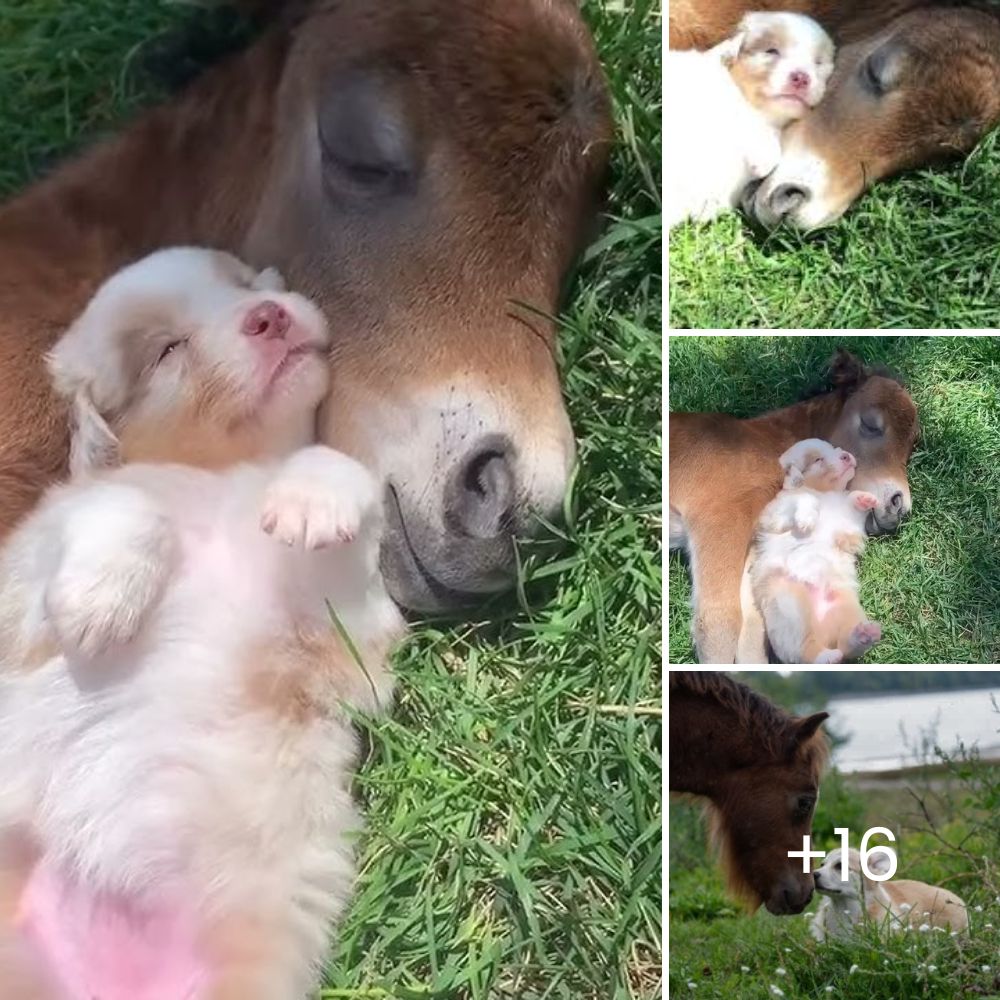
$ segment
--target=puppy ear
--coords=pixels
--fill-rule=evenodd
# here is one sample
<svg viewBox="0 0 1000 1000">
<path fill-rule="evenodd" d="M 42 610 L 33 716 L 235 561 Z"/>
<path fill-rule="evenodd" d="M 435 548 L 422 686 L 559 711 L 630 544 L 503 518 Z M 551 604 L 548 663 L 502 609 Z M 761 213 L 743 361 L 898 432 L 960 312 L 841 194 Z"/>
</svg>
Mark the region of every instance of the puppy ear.
<svg viewBox="0 0 1000 1000">
<path fill-rule="evenodd" d="M 115 467 L 120 464 L 120 443 L 85 391 L 80 389 L 74 396 L 71 406 L 71 418 L 72 424 L 70 454 L 70 472 L 74 477 L 91 473 L 100 469 Z"/>
<path fill-rule="evenodd" d="M 793 469 L 800 471 L 800 467 L 804 442 L 798 442 L 783 453 L 778 460 L 783 471 L 788 472 Z"/>
<path fill-rule="evenodd" d="M 739 55 L 746 37 L 746 32 L 738 29 L 737 33 L 714 46 L 710 51 L 713 56 L 719 59 L 722 64 L 727 67 L 731 66 Z"/>
<path fill-rule="evenodd" d="M 880 851 L 869 855 L 867 862 L 868 869 L 874 874 L 879 875 L 885 875 L 890 869 L 890 864 L 888 855 L 884 852 Z"/>
</svg>

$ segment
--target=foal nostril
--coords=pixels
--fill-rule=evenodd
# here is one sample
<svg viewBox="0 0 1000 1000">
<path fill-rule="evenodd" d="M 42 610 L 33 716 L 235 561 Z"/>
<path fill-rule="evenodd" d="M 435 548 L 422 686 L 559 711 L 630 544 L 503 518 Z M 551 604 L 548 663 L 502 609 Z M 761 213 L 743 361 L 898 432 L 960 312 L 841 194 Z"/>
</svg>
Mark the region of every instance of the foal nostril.
<svg viewBox="0 0 1000 1000">
<path fill-rule="evenodd" d="M 889 505 L 892 510 L 897 513 L 901 511 L 903 504 L 903 495 L 901 491 L 896 491 L 889 500 Z"/>
<path fill-rule="evenodd" d="M 243 320 L 242 331 L 245 335 L 253 337 L 259 336 L 268 339 L 278 339 L 284 337 L 292 323 L 289 314 L 276 302 L 267 300 L 250 309 Z"/>
<path fill-rule="evenodd" d="M 490 538 L 512 532 L 515 500 L 515 478 L 509 443 L 505 438 L 497 437 L 484 440 L 462 460 L 452 474 L 446 493 L 445 519 L 449 526 L 458 533 L 480 538 Z"/>
<path fill-rule="evenodd" d="M 777 186 L 769 197 L 770 208 L 779 218 L 783 218 L 800 207 L 809 197 L 809 191 L 802 186 L 790 183 L 785 183 Z"/>
</svg>

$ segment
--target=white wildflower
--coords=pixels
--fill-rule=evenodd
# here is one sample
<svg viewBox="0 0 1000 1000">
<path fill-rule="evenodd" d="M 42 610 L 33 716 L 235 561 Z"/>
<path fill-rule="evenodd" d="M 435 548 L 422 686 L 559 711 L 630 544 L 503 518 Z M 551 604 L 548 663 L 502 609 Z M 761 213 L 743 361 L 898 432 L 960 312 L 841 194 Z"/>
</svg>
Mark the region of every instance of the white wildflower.
<svg viewBox="0 0 1000 1000">
<path fill-rule="evenodd" d="M 694 990 L 698 987 L 696 983 L 692 981 L 687 981 L 687 985 L 690 990 Z"/>
<path fill-rule="evenodd" d="M 786 995 L 784 993 L 777 985 L 771 984 L 769 988 L 772 996 L 779 997 L 783 997 Z"/>
<path fill-rule="evenodd" d="M 937 967 L 932 964 L 927 966 L 927 971 L 931 973 L 935 972 L 937 971 Z"/>
<path fill-rule="evenodd" d="M 989 965 L 983 965 L 980 967 L 982 972 L 987 973 L 991 971 L 991 966 Z"/>
<path fill-rule="evenodd" d="M 785 976 L 787 973 L 785 969 L 781 967 L 777 967 L 775 970 L 776 975 L 781 976 Z"/>
<path fill-rule="evenodd" d="M 925 923 L 918 926 L 918 931 L 922 932 L 926 932 L 930 931 L 930 924 Z"/>
<path fill-rule="evenodd" d="M 825 987 L 825 992 L 830 993 L 834 992 L 834 987 L 831 985 L 829 985 Z"/>
<path fill-rule="evenodd" d="M 849 975 L 852 975 L 859 970 L 860 966 L 856 964 L 852 964 L 849 970 Z"/>
<path fill-rule="evenodd" d="M 740 968 L 743 973 L 747 973 L 751 971 L 749 967 L 745 965 L 741 965 Z"/>
<path fill-rule="evenodd" d="M 975 912 L 981 912 L 984 910 L 983 909 L 982 905 L 976 905 L 974 908 Z"/>
</svg>

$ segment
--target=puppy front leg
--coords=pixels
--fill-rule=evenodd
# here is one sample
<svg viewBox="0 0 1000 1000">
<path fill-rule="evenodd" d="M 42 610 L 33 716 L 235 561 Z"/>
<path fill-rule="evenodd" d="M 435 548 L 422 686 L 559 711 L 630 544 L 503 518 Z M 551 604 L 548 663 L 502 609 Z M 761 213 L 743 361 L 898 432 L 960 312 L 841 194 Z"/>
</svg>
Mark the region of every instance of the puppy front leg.
<svg viewBox="0 0 1000 1000">
<path fill-rule="evenodd" d="M 797 532 L 801 534 L 809 534 L 815 529 L 819 515 L 819 500 L 810 494 L 805 496 L 796 498 L 793 517 L 794 525 Z"/>
<path fill-rule="evenodd" d="M 357 461 L 326 446 L 317 445 L 298 451 L 282 464 L 265 492 L 260 520 L 261 530 L 288 546 L 313 550 L 353 541 L 362 529 L 363 525 L 376 517 L 379 509 L 378 485 L 371 473 Z"/>
<path fill-rule="evenodd" d="M 34 562 L 35 585 L 43 589 L 44 614 L 60 646 L 68 653 L 92 657 L 113 644 L 126 643 L 135 637 L 147 612 L 158 599 L 173 568 L 177 541 L 169 518 L 146 492 L 123 483 L 97 483 L 67 492 L 51 513 L 55 517 L 39 521 L 38 528 L 50 536 L 38 539 L 42 557 Z"/>
</svg>

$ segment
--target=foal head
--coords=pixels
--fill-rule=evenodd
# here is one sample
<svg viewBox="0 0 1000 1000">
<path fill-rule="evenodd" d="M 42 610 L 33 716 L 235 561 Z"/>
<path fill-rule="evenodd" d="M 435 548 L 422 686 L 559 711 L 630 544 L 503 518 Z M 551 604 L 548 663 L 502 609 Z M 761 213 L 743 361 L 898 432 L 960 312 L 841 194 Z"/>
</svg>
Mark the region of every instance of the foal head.
<svg viewBox="0 0 1000 1000">
<path fill-rule="evenodd" d="M 894 173 L 969 152 L 1000 116 L 1000 17 L 979 9 L 927 7 L 906 13 L 875 34 L 840 47 L 825 96 L 815 110 L 784 132 L 782 160 L 774 171 L 744 200 L 747 211 L 768 227 L 783 221 L 806 230 L 833 223 L 873 182 Z"/>
<path fill-rule="evenodd" d="M 791 716 L 761 695 L 723 673 L 702 671 L 670 673 L 670 789 L 708 797 L 713 839 L 720 852 L 729 890 L 755 910 L 761 904 L 776 915 L 798 913 L 809 903 L 813 889 L 813 875 L 803 873 L 801 860 L 787 857 L 789 851 L 802 851 L 803 837 L 809 833 L 828 745 L 819 728 L 828 715 L 824 712 L 801 718 Z"/>
<path fill-rule="evenodd" d="M 554 0 L 302 0 L 284 38 L 284 62 L 266 146 L 260 153 L 266 175 L 240 256 L 281 269 L 293 287 L 315 298 L 331 321 L 331 388 L 319 422 L 322 439 L 364 461 L 385 486 L 386 525 L 382 565 L 392 595 L 414 610 L 458 606 L 510 585 L 516 572 L 513 539 L 559 513 L 576 449 L 560 391 L 552 315 L 558 311 L 561 282 L 586 238 L 597 206 L 611 139 L 610 105 L 600 65 L 576 2 Z"/>
<path fill-rule="evenodd" d="M 820 436 L 853 454 L 857 460 L 857 469 L 849 488 L 873 493 L 879 500 L 878 506 L 867 515 L 866 530 L 871 536 L 895 531 L 912 506 L 907 477 L 907 464 L 918 436 L 918 424 L 916 406 L 906 390 L 896 379 L 867 368 L 853 354 L 840 350 L 832 361 L 830 373 L 835 392 L 829 398 L 831 406 L 828 432 Z"/>
</svg>

